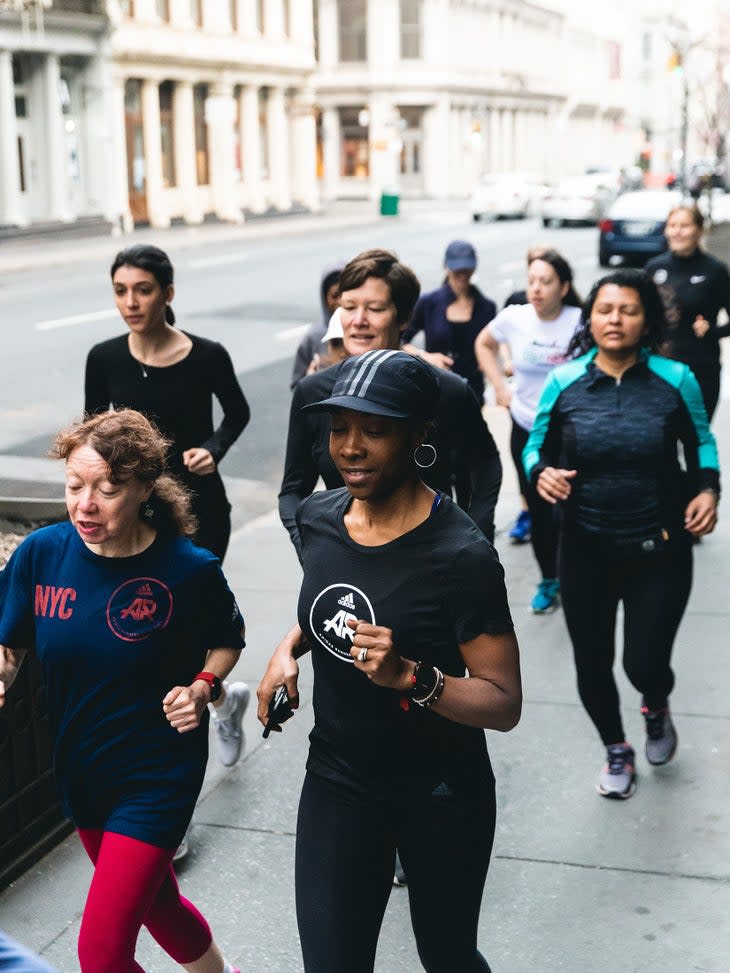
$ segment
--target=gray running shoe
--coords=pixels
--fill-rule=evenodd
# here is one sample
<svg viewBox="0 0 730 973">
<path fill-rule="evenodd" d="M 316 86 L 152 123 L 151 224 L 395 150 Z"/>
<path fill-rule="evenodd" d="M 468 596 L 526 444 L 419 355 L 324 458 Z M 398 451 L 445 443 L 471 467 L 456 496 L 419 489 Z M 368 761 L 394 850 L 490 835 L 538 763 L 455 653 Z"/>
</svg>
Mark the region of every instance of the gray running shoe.
<svg viewBox="0 0 730 973">
<path fill-rule="evenodd" d="M 229 716 L 225 718 L 220 718 L 213 711 L 213 720 L 216 737 L 216 747 L 219 759 L 224 766 L 229 767 L 237 762 L 243 750 L 245 739 L 242 728 L 242 721 L 250 699 L 250 691 L 248 685 L 243 682 L 235 682 L 230 685 L 226 684 L 226 693 L 232 702 L 232 708 Z"/>
<path fill-rule="evenodd" d="M 650 710 L 646 705 L 642 705 L 641 712 L 645 721 L 647 734 L 645 744 L 645 751 L 648 762 L 654 766 L 658 766 L 668 763 L 676 752 L 678 741 L 677 734 L 670 715 L 668 704 L 657 710 Z"/>
<path fill-rule="evenodd" d="M 596 789 L 601 796 L 616 799 L 626 799 L 632 796 L 636 786 L 635 755 L 633 748 L 627 743 L 621 743 L 607 746 L 607 762 L 600 772 L 596 785 Z"/>
</svg>

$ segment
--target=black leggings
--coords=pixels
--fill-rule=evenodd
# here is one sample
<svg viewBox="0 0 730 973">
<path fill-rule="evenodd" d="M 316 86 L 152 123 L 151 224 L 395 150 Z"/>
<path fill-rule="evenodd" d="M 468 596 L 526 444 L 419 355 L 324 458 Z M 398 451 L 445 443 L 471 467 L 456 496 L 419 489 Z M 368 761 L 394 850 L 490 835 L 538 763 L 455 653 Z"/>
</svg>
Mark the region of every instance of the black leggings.
<svg viewBox="0 0 730 973">
<path fill-rule="evenodd" d="M 299 805 L 296 844 L 296 909 L 305 973 L 372 973 L 381 924 L 392 887 L 394 854 L 397 846 L 407 878 L 411 918 L 421 964 L 430 973 L 489 973 L 489 966 L 477 949 L 477 930 L 480 906 L 491 853 L 495 824 L 495 803 L 493 779 L 479 796 L 429 795 L 406 802 L 371 800 L 309 772 L 305 779 Z"/>
<path fill-rule="evenodd" d="M 573 645 L 579 695 L 605 746 L 625 740 L 618 694 L 613 672 L 617 605 L 622 600 L 624 609 L 623 667 L 631 683 L 643 696 L 648 707 L 655 710 L 664 705 L 674 685 L 674 675 L 670 663 L 673 643 L 689 597 L 692 581 L 692 540 L 680 530 L 661 550 L 645 554 L 636 548 L 625 550 L 578 532 L 563 533 L 560 554 L 560 579 L 564 614 Z"/>
<path fill-rule="evenodd" d="M 721 383 L 721 371 L 719 363 L 716 365 L 712 363 L 705 365 L 696 363 L 689 363 L 699 384 L 708 418 L 711 422 L 719 400 Z"/>
<path fill-rule="evenodd" d="M 521 492 L 527 503 L 531 518 L 531 544 L 543 578 L 555 578 L 557 574 L 558 529 L 555 519 L 555 512 L 552 506 L 540 498 L 536 491 L 528 482 L 522 462 L 522 452 L 529 438 L 529 433 L 513 421 L 510 440 L 510 450 L 517 473 Z"/>
<path fill-rule="evenodd" d="M 198 520 L 198 527 L 193 539 L 197 545 L 210 551 L 218 557 L 222 563 L 226 553 L 231 533 L 230 503 L 227 498 L 222 480 L 218 473 L 203 477 L 188 474 L 181 478 L 192 492 L 192 510 Z"/>
</svg>

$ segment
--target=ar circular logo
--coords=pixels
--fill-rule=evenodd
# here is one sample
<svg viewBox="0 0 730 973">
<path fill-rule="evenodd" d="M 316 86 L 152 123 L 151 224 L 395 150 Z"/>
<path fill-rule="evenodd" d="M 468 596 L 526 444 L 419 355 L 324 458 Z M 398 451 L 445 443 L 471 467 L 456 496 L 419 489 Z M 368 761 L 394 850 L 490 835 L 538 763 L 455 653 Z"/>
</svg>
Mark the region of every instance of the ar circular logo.
<svg viewBox="0 0 730 973">
<path fill-rule="evenodd" d="M 161 581 L 146 576 L 127 580 L 115 590 L 108 601 L 106 613 L 107 623 L 114 634 L 122 640 L 134 642 L 145 640 L 156 631 L 167 627 L 172 612 L 173 600 L 171 590 Z"/>
<path fill-rule="evenodd" d="M 659 268 L 654 272 L 653 279 L 657 285 L 661 285 L 666 283 L 668 279 L 668 272 L 666 268 Z"/>
<path fill-rule="evenodd" d="M 375 617 L 372 605 L 367 597 L 359 588 L 343 583 L 337 583 L 325 588 L 315 599 L 310 610 L 309 622 L 312 632 L 323 647 L 341 661 L 352 663 L 353 659 L 350 653 L 354 638 L 354 630 L 346 624 L 350 620 L 363 620 L 375 625 Z"/>
</svg>

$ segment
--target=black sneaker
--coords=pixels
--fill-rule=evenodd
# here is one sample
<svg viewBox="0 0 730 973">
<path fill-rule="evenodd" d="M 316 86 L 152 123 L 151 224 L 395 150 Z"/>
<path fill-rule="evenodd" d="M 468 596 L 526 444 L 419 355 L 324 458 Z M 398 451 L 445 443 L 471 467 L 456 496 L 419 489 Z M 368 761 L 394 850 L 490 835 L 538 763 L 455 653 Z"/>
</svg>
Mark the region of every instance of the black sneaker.
<svg viewBox="0 0 730 973">
<path fill-rule="evenodd" d="M 668 704 L 658 710 L 650 710 L 645 704 L 640 708 L 645 721 L 647 734 L 645 744 L 645 751 L 648 762 L 655 766 L 663 765 L 669 762 L 675 754 L 678 743 L 678 737 L 671 718 Z"/>
</svg>

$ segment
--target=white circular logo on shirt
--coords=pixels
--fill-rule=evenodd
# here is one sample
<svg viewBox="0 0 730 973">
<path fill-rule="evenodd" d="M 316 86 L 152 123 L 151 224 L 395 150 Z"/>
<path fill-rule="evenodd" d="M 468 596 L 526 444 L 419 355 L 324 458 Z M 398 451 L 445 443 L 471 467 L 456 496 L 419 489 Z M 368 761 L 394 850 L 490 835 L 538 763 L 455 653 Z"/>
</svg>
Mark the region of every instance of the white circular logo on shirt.
<svg viewBox="0 0 730 973">
<path fill-rule="evenodd" d="M 667 269 L 663 268 L 659 268 L 654 272 L 653 279 L 656 284 L 661 285 L 667 282 L 668 278 L 668 273 Z"/>
<path fill-rule="evenodd" d="M 373 608 L 368 598 L 360 589 L 345 583 L 337 583 L 327 587 L 316 597 L 311 607 L 309 619 L 312 632 L 322 646 L 341 661 L 352 663 L 353 659 L 350 653 L 354 638 L 354 631 L 346 622 L 362 620 L 374 625 L 375 617 Z"/>
</svg>

